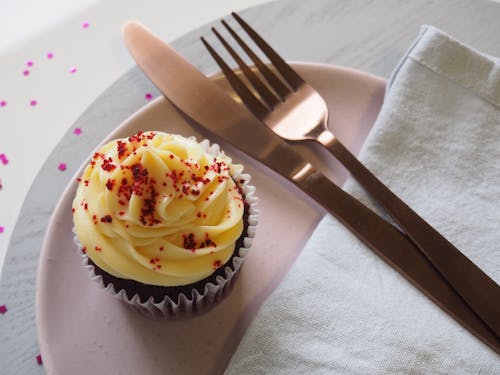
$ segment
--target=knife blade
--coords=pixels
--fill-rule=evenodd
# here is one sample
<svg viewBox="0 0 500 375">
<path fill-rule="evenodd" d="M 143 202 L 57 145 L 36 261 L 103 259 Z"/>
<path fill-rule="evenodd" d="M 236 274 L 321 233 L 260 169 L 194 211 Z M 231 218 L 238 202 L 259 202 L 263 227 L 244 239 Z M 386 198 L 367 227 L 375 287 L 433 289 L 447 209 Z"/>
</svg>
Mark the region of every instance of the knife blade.
<svg viewBox="0 0 500 375">
<path fill-rule="evenodd" d="M 140 23 L 130 22 L 123 27 L 124 39 L 131 54 L 142 70 L 174 106 L 200 126 L 224 140 L 286 178 L 321 205 L 347 227 L 362 241 L 452 317 L 496 352 L 500 354 L 500 340 L 488 327 L 467 305 L 451 286 L 435 269 L 404 234 L 336 185 L 318 171 L 300 155 L 256 118 L 174 50 Z"/>
</svg>

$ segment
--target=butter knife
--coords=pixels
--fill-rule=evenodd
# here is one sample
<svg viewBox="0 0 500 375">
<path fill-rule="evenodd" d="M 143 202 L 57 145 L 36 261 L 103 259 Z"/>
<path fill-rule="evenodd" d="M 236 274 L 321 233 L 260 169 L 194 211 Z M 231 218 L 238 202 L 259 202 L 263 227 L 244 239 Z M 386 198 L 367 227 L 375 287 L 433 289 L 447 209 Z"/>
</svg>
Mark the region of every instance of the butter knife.
<svg viewBox="0 0 500 375">
<path fill-rule="evenodd" d="M 500 340 L 471 309 L 404 234 L 340 188 L 318 171 L 242 106 L 237 103 L 228 95 L 175 51 L 141 24 L 129 21 L 124 27 L 123 32 L 126 44 L 131 54 L 144 72 L 160 90 L 169 101 L 196 124 L 236 147 L 284 177 L 321 205 L 341 222 L 364 243 L 451 316 L 500 355 Z"/>
</svg>

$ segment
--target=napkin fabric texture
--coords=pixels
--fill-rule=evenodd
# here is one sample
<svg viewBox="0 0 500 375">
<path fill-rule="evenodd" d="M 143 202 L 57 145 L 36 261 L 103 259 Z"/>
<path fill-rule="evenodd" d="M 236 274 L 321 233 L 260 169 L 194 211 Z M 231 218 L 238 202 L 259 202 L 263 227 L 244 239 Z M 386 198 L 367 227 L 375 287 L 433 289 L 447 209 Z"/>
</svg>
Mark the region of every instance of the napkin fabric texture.
<svg viewBox="0 0 500 375">
<path fill-rule="evenodd" d="M 500 374 L 500 357 L 462 327 L 365 246 L 333 217 L 327 215 L 321 222 L 287 276 L 264 304 L 244 336 L 227 369 L 228 374 Z M 423 26 L 419 36 L 393 73 L 380 114 L 360 154 L 361 161 L 407 203 L 498 283 L 500 278 L 500 60 L 481 54 L 431 26 Z M 371 207 L 375 207 L 360 187 L 350 178 L 344 189 Z"/>
</svg>

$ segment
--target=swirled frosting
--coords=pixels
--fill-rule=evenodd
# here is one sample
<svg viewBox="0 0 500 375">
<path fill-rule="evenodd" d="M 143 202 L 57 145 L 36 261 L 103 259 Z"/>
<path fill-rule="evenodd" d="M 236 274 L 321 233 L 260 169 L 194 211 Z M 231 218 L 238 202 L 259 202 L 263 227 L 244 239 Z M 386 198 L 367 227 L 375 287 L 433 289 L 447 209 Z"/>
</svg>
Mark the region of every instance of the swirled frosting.
<svg viewBox="0 0 500 375">
<path fill-rule="evenodd" d="M 80 178 L 72 207 L 75 231 L 84 251 L 97 266 L 115 277 L 130 279 L 151 285 L 170 286 L 186 285 L 203 279 L 225 264 L 234 252 L 235 243 L 243 231 L 243 219 L 244 205 L 241 192 L 232 177 L 242 167 L 231 163 L 231 159 L 222 153 L 212 157 L 195 140 L 176 135 L 157 132 L 140 132 L 130 137 L 109 142 L 96 152 Z"/>
</svg>

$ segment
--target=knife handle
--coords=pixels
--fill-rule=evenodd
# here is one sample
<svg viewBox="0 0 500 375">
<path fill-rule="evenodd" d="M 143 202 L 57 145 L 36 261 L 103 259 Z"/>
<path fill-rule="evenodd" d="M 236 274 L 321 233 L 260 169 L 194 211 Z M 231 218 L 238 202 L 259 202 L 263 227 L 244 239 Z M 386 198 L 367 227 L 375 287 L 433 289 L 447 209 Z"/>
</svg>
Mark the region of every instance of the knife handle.
<svg viewBox="0 0 500 375">
<path fill-rule="evenodd" d="M 500 355 L 500 340 L 482 320 L 476 315 L 456 292 L 447 280 L 442 277 L 425 257 L 405 235 L 366 206 L 340 188 L 309 164 L 289 180 L 322 206 L 342 223 L 372 250 L 451 316 L 496 352 Z"/>
<path fill-rule="evenodd" d="M 406 204 L 374 175 L 348 150 L 336 138 L 327 148 L 349 171 L 352 175 L 375 200 L 395 221 L 424 255 L 453 287 L 455 290 L 492 330 L 500 338 L 500 286 L 470 260 L 453 245 Z"/>
</svg>

